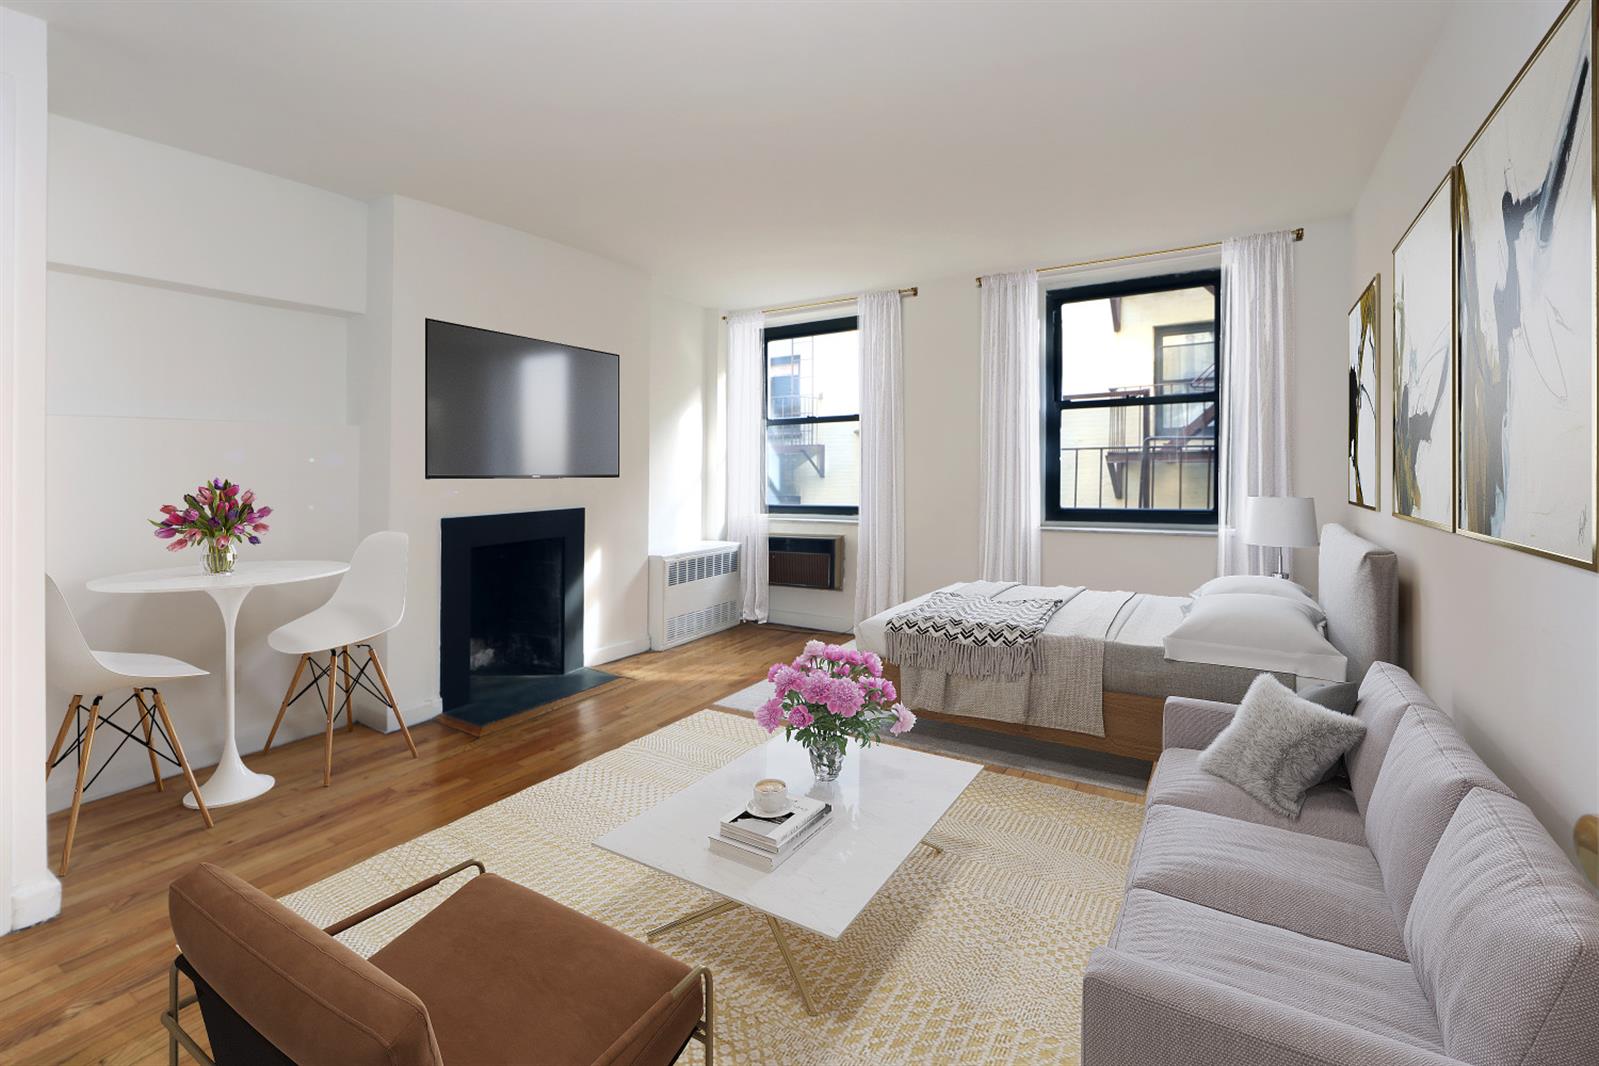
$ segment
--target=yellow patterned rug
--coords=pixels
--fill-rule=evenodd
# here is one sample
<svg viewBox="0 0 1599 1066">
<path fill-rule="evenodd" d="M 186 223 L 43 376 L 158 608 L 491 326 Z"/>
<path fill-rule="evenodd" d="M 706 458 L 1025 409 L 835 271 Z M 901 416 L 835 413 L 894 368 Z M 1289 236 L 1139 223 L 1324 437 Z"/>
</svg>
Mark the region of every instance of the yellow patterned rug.
<svg viewBox="0 0 1599 1066">
<path fill-rule="evenodd" d="M 837 943 L 790 927 L 791 942 L 824 1014 L 807 1016 L 763 922 L 741 909 L 667 935 L 657 945 L 687 964 L 707 964 L 716 978 L 719 1063 L 756 1064 L 1077 1063 L 1079 1056 L 1081 974 L 1091 951 L 1107 940 L 1117 916 L 1125 875 L 1142 816 L 1142 806 L 987 771 L 980 773 L 929 837 L 945 849 L 942 857 L 918 848 Z M 767 738 L 747 717 L 707 709 L 288 896 L 283 902 L 321 926 L 470 856 L 496 872 L 634 936 L 715 900 L 709 894 L 594 847 L 592 841 Z M 346 944 L 368 956 L 440 901 L 438 889 L 344 935 Z M 692 1041 L 682 1062 L 701 1062 L 701 1046 Z"/>
</svg>

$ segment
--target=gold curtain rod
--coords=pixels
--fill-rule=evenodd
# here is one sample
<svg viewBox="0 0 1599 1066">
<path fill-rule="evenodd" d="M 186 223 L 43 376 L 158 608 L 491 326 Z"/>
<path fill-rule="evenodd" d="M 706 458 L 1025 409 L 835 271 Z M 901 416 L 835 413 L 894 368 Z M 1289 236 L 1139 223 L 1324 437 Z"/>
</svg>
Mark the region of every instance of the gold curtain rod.
<svg viewBox="0 0 1599 1066">
<path fill-rule="evenodd" d="M 763 309 L 761 313 L 765 315 L 771 315 L 840 304 L 856 302 L 857 297 L 849 296 Z M 897 289 L 898 294 L 902 297 L 914 297 L 918 295 L 918 286 Z M 725 313 L 721 318 L 725 322 L 728 317 Z"/>
<path fill-rule="evenodd" d="M 1133 260 L 1150 257 L 1177 254 L 1186 252 L 1206 250 L 1221 247 L 1221 241 L 1203 243 L 1151 251 L 1114 256 L 1038 268 L 1037 273 L 1042 274 Z M 1293 241 L 1298 242 L 1304 239 L 1304 227 L 1299 227 L 1291 230 Z M 977 287 L 982 288 L 982 276 L 975 278 Z"/>
</svg>

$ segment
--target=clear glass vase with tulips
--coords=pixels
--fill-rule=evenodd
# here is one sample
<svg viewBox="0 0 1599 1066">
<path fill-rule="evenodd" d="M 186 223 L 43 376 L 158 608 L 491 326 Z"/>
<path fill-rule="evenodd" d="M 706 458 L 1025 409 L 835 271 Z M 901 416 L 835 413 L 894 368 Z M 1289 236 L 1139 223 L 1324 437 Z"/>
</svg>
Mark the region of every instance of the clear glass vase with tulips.
<svg viewBox="0 0 1599 1066">
<path fill-rule="evenodd" d="M 167 504 L 160 507 L 163 518 L 150 520 L 156 538 L 166 541 L 168 550 L 175 552 L 191 546 L 204 546 L 204 566 L 209 573 L 218 574 L 230 572 L 235 565 L 237 547 L 243 543 L 257 545 L 271 526 L 264 520 L 272 514 L 272 507 L 257 506 L 255 494 L 226 479 L 215 478 L 183 496 L 183 507 Z"/>
</svg>

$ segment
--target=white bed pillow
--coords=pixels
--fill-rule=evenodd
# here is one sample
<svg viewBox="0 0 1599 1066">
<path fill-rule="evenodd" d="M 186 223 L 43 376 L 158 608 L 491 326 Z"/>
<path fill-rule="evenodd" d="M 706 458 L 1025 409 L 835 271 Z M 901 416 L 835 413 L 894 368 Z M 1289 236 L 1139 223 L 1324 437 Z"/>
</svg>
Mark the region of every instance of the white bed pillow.
<svg viewBox="0 0 1599 1066">
<path fill-rule="evenodd" d="M 1325 614 L 1319 602 L 1303 587 L 1287 579 L 1261 575 L 1229 575 L 1209 580 L 1190 594 L 1196 599 L 1215 595 L 1238 594 L 1254 594 L 1275 596 L 1304 604 L 1313 609 L 1317 616 L 1315 621 L 1325 621 Z"/>
<path fill-rule="evenodd" d="M 1163 639 L 1164 655 L 1169 660 L 1227 666 L 1286 673 L 1327 681 L 1345 681 L 1347 658 L 1322 635 L 1316 620 L 1319 607 L 1313 612 L 1294 599 L 1267 594 L 1229 593 L 1196 597 L 1186 617 Z"/>
</svg>

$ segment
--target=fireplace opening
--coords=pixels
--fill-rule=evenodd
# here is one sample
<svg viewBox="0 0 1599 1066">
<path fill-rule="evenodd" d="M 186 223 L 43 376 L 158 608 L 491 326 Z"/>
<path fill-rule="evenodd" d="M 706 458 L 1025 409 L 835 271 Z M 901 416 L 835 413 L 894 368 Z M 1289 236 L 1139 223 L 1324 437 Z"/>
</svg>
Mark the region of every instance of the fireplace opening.
<svg viewBox="0 0 1599 1066">
<path fill-rule="evenodd" d="M 474 735 L 530 711 L 614 679 L 614 675 L 583 667 L 583 609 L 584 512 L 580 508 L 441 519 L 440 693 L 444 711 L 441 721 Z"/>
<path fill-rule="evenodd" d="M 558 674 L 564 672 L 564 582 L 561 541 L 550 538 L 474 547 L 471 551 L 471 629 L 469 645 L 469 670 L 472 677 Z"/>
</svg>

